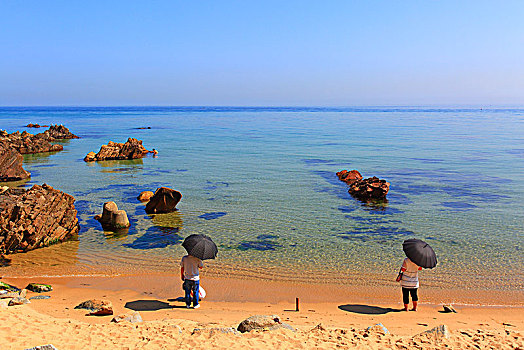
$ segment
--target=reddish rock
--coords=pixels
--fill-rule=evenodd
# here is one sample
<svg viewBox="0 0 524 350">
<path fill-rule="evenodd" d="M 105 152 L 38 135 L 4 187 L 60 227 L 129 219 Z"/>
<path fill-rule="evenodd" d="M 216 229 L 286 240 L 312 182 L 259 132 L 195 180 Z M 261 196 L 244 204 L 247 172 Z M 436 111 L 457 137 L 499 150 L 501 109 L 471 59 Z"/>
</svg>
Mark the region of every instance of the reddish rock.
<svg viewBox="0 0 524 350">
<path fill-rule="evenodd" d="M 29 123 L 29 124 L 25 126 L 29 128 L 34 128 L 49 127 L 48 125 L 43 125 Z"/>
<path fill-rule="evenodd" d="M 48 130 L 47 129 L 44 133 L 48 138 L 49 140 L 58 139 L 78 139 L 79 137 L 70 132 L 70 130 L 66 127 L 64 125 L 60 124 L 61 125 L 51 125 Z"/>
<path fill-rule="evenodd" d="M 381 200 L 385 199 L 387 194 L 389 190 L 390 184 L 386 180 L 382 180 L 376 177 L 372 177 L 356 181 L 351 186 L 348 192 L 356 198 L 364 201 L 373 200 Z"/>
<path fill-rule="evenodd" d="M 339 180 L 343 181 L 350 185 L 354 182 L 363 178 L 363 176 L 356 170 L 346 171 L 348 170 L 343 170 L 335 174 L 338 176 Z"/>
<path fill-rule="evenodd" d="M 75 199 L 69 195 L 45 184 L 41 186 L 35 185 L 28 190 L 11 188 L 0 194 L 0 254 L 31 250 L 75 237 L 78 233 L 79 228 L 76 210 L 74 206 Z"/>
<path fill-rule="evenodd" d="M 157 189 L 147 204 L 145 209 L 146 213 L 150 214 L 167 213 L 172 212 L 177 210 L 176 206 L 182 198 L 182 194 L 175 190 L 166 187 L 162 187 Z"/>
<path fill-rule="evenodd" d="M 25 179 L 30 177 L 30 173 L 24 170 L 22 166 L 23 158 L 21 154 L 16 150 L 14 148 L 10 147 L 8 143 L 4 141 L 0 141 L 0 182 L 13 181 L 17 181 Z"/>
<path fill-rule="evenodd" d="M 118 143 L 110 141 L 107 145 L 103 145 L 98 153 L 90 152 L 84 159 L 85 162 L 91 161 L 114 160 L 135 159 L 144 157 L 149 151 L 142 146 L 142 141 L 133 138 L 129 138 L 126 143 Z"/>
<path fill-rule="evenodd" d="M 346 169 L 336 173 L 336 174 L 340 180 L 346 182 L 350 187 L 348 191 L 351 195 L 358 199 L 363 201 L 376 200 L 384 200 L 389 190 L 390 183 L 385 180 L 382 180 L 376 177 L 363 179 L 362 175 L 356 170 L 347 171 Z"/>
</svg>

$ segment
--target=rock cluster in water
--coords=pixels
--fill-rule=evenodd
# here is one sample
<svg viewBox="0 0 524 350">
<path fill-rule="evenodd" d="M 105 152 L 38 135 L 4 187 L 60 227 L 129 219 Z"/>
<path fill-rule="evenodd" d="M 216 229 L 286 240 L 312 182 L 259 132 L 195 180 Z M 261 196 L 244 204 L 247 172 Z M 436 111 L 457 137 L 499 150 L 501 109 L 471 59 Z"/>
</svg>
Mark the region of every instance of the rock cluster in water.
<svg viewBox="0 0 524 350">
<path fill-rule="evenodd" d="M 61 124 L 60 125 L 56 124 L 57 125 L 51 125 L 48 130 L 46 130 L 43 134 L 47 136 L 49 140 L 58 139 L 78 139 L 79 137 L 70 132 L 68 128 Z"/>
<path fill-rule="evenodd" d="M 135 159 L 144 157 L 149 151 L 142 144 L 142 140 L 138 140 L 134 138 L 128 138 L 127 142 L 123 143 L 119 143 L 110 141 L 107 145 L 102 145 L 98 153 L 92 152 L 88 153 L 84 159 L 84 161 L 88 162 L 92 161 L 115 160 Z"/>
<path fill-rule="evenodd" d="M 41 125 L 37 123 L 35 124 L 30 123 L 25 126 L 28 128 L 34 128 L 49 127 L 48 125 Z"/>
<path fill-rule="evenodd" d="M 340 180 L 346 182 L 350 187 L 348 191 L 351 195 L 358 199 L 363 201 L 378 200 L 385 200 L 391 184 L 385 180 L 374 177 L 363 179 L 362 175 L 356 170 L 347 171 L 346 169 L 336 173 L 336 174 Z"/>
<path fill-rule="evenodd" d="M 103 211 L 101 216 L 99 215 L 95 216 L 95 219 L 99 221 L 105 229 L 114 230 L 128 228 L 130 225 L 126 212 L 123 210 L 119 210 L 115 202 L 105 202 L 103 206 Z"/>
<path fill-rule="evenodd" d="M 175 190 L 165 187 L 161 187 L 156 190 L 154 194 L 150 199 L 145 208 L 146 213 L 151 214 L 167 213 L 172 212 L 177 210 L 176 206 L 182 198 L 182 194 Z"/>
<path fill-rule="evenodd" d="M 23 252 L 66 240 L 76 236 L 79 230 L 77 211 L 74 205 L 75 199 L 70 195 L 55 189 L 45 184 L 41 186 L 35 185 L 28 190 L 11 188 L 0 193 L 0 253 Z"/>
<path fill-rule="evenodd" d="M 26 131 L 21 133 L 17 131 L 8 135 L 7 132 L 0 133 L 0 140 L 8 144 L 12 148 L 16 149 L 19 153 L 24 154 L 31 154 L 38 153 L 59 151 L 63 150 L 63 146 L 58 144 L 52 144 L 49 142 L 55 140 L 44 133 L 35 134 L 31 134 Z"/>
</svg>

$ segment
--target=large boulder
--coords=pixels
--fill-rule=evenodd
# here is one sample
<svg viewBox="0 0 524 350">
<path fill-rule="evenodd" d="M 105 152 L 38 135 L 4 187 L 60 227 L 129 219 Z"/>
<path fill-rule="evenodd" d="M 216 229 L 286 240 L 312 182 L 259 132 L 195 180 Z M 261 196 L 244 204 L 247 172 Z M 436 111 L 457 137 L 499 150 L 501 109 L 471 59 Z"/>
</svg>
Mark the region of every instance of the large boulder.
<svg viewBox="0 0 524 350">
<path fill-rule="evenodd" d="M 336 173 L 337 177 L 342 181 L 349 185 L 350 187 L 348 191 L 351 195 L 358 199 L 363 201 L 384 200 L 389 190 L 390 183 L 384 180 L 374 177 L 363 179 L 362 175 L 356 170 L 346 171 L 348 170 L 343 170 Z"/>
<path fill-rule="evenodd" d="M 16 189 L 12 188 L 0 194 L 0 253 L 7 253 L 27 251 L 69 239 L 78 236 L 79 227 L 76 210 L 74 206 L 75 199 L 70 195 L 55 189 L 45 184 L 41 186 L 35 185 L 29 189 Z"/>
<path fill-rule="evenodd" d="M 91 161 L 114 160 L 135 159 L 143 157 L 150 152 L 142 145 L 142 141 L 134 138 L 130 138 L 124 143 L 118 143 L 110 141 L 107 145 L 102 145 L 99 152 L 93 156 L 94 152 L 90 152 L 83 160 L 87 162 Z"/>
<path fill-rule="evenodd" d="M 29 133 L 25 131 L 21 133 L 19 131 L 9 134 L 4 133 L 0 134 L 0 141 L 6 142 L 9 146 L 15 149 L 22 154 L 30 154 L 46 152 L 52 152 L 59 151 L 63 150 L 63 146 L 58 144 L 52 144 L 49 142 L 54 140 L 44 133 L 35 134 L 35 135 Z"/>
<path fill-rule="evenodd" d="M 13 181 L 17 181 L 25 179 L 30 177 L 30 173 L 24 170 L 22 166 L 23 158 L 21 154 L 15 149 L 9 146 L 7 142 L 4 141 L 0 141 L 0 182 Z"/>
<path fill-rule="evenodd" d="M 116 204 L 113 201 L 104 203 L 103 208 L 102 216 L 98 215 L 94 217 L 102 224 L 105 229 L 111 230 L 115 230 L 127 228 L 131 226 L 126 213 L 124 210 L 119 210 Z"/>
<path fill-rule="evenodd" d="M 79 137 L 70 132 L 70 130 L 66 127 L 64 125 L 60 124 L 61 125 L 51 125 L 48 130 L 47 129 L 44 133 L 50 140 L 55 139 L 75 139 L 79 138 Z"/>
<path fill-rule="evenodd" d="M 102 300 L 92 299 L 93 300 L 88 300 L 81 303 L 74 308 L 77 309 L 85 309 L 89 311 L 88 315 L 100 316 L 109 315 L 113 315 L 113 307 L 111 302 L 106 300 Z"/>
<path fill-rule="evenodd" d="M 161 187 L 156 190 L 154 194 L 150 199 L 145 208 L 146 213 L 151 214 L 167 213 L 172 212 L 177 210 L 176 206 L 182 198 L 182 194 L 175 190 L 165 187 Z"/>
</svg>

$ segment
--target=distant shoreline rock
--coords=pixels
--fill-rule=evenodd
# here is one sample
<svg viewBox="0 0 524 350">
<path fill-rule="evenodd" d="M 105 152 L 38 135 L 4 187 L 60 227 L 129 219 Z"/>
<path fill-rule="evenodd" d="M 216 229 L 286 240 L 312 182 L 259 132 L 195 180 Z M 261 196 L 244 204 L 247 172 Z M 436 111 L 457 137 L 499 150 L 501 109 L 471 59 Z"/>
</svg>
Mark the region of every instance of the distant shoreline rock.
<svg viewBox="0 0 524 350">
<path fill-rule="evenodd" d="M 84 159 L 85 162 L 97 161 L 112 160 L 117 160 L 134 159 L 141 158 L 150 153 L 142 144 L 142 140 L 138 140 L 134 138 L 130 138 L 124 143 L 119 143 L 111 141 L 106 145 L 102 145 L 99 152 L 97 153 L 92 152 L 88 153 Z"/>
<path fill-rule="evenodd" d="M 16 189 L 12 188 L 0 193 L 0 253 L 6 253 L 23 252 L 61 242 L 77 236 L 79 229 L 77 211 L 74 206 L 75 199 L 70 195 L 55 189 L 46 184 L 41 185 L 35 185 L 29 189 Z"/>
</svg>

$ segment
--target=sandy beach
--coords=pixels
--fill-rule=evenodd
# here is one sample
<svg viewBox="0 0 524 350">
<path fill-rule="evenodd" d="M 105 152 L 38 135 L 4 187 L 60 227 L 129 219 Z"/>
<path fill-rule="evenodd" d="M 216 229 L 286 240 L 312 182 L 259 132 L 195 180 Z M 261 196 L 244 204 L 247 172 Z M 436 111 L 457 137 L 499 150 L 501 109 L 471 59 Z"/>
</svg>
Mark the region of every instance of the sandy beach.
<svg viewBox="0 0 524 350">
<path fill-rule="evenodd" d="M 246 348 L 377 348 L 421 349 L 466 348 L 520 349 L 524 347 L 524 306 L 475 306 L 455 305 L 456 313 L 442 313 L 442 305 L 421 302 L 418 312 L 400 312 L 400 302 L 379 303 L 364 302 L 364 295 L 345 295 L 335 293 L 330 301 L 329 293 L 323 293 L 325 301 L 307 295 L 300 299 L 300 310 L 295 312 L 295 300 L 289 296 L 300 291 L 300 286 L 287 285 L 289 293 L 280 293 L 282 286 L 255 281 L 245 281 L 241 286 L 230 280 L 208 278 L 206 282 L 208 296 L 199 310 L 187 309 L 177 298 L 183 295 L 182 289 L 165 290 L 160 287 L 179 285 L 174 279 L 166 284 L 159 276 L 132 276 L 105 278 L 88 277 L 62 278 L 9 278 L 2 281 L 22 288 L 29 282 L 51 283 L 54 290 L 45 294 L 52 297 L 44 300 L 32 299 L 30 304 L 0 309 L 0 339 L 5 349 L 24 349 L 39 345 L 52 344 L 59 349 L 112 348 L 116 349 L 209 348 L 229 349 Z M 111 323 L 112 316 L 86 316 L 86 310 L 73 309 L 79 303 L 89 299 L 102 299 L 112 301 L 115 316 L 138 311 L 143 319 L 141 323 Z M 296 330 L 282 329 L 233 334 L 230 328 L 236 329 L 241 321 L 253 315 L 276 315 Z M 425 335 L 417 335 L 440 325 L 446 325 L 450 333 L 449 338 L 438 339 Z M 379 322 L 390 332 L 386 334 L 379 329 L 366 330 Z M 262 301 L 255 302 L 240 294 L 256 296 Z M 238 302 L 229 299 L 239 287 Z M 38 294 L 28 291 L 27 298 Z"/>
</svg>

